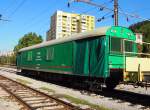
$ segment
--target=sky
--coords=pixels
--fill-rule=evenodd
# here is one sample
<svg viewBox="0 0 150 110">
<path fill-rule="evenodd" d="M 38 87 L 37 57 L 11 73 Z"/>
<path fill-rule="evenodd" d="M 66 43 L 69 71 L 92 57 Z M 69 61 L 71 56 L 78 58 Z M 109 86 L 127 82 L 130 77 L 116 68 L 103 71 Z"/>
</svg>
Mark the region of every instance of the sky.
<svg viewBox="0 0 150 110">
<path fill-rule="evenodd" d="M 111 16 L 113 15 L 113 12 L 112 12 L 105 10 L 99 11 L 101 10 L 97 7 L 92 6 L 84 3 L 80 3 L 74 2 L 70 4 L 70 8 L 66 7 L 69 0 L 0 0 L 0 15 L 1 13 L 3 19 L 10 20 L 8 21 L 4 21 L 0 20 L 0 51 L 8 51 L 13 50 L 14 46 L 17 45 L 19 39 L 29 32 L 35 32 L 39 35 L 42 35 L 44 40 L 46 39 L 46 32 L 50 27 L 50 18 L 56 10 L 60 10 L 68 12 L 84 14 L 93 15 L 97 19 L 101 18 L 105 16 L 103 20 L 100 22 L 96 22 L 96 27 L 108 26 L 112 26 L 113 24 L 113 20 Z M 150 9 L 149 4 L 150 6 L 150 0 L 118 0 L 119 2 L 119 10 L 125 13 L 130 13 L 142 17 L 143 19 L 136 18 L 127 16 L 128 15 L 123 14 L 119 14 L 119 25 L 122 26 L 128 27 L 132 24 L 139 22 L 145 19 L 150 19 Z M 113 2 L 110 1 L 112 0 L 90 0 L 93 2 L 97 4 L 103 4 L 111 9 L 113 9 Z M 127 20 L 128 17 L 128 22 Z"/>
</svg>

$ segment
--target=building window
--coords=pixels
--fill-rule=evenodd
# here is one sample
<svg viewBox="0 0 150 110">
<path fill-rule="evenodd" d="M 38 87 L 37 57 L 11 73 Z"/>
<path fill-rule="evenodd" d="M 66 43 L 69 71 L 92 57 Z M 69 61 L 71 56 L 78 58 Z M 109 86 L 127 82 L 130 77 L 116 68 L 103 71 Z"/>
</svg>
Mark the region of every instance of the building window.
<svg viewBox="0 0 150 110">
<path fill-rule="evenodd" d="M 54 48 L 52 47 L 48 47 L 50 48 L 47 48 L 46 56 L 46 60 L 53 60 L 54 58 Z"/>
<path fill-rule="evenodd" d="M 27 54 L 27 61 L 32 61 L 32 51 L 29 51 Z"/>
<path fill-rule="evenodd" d="M 63 16 L 63 18 L 67 18 L 67 16 Z"/>
</svg>

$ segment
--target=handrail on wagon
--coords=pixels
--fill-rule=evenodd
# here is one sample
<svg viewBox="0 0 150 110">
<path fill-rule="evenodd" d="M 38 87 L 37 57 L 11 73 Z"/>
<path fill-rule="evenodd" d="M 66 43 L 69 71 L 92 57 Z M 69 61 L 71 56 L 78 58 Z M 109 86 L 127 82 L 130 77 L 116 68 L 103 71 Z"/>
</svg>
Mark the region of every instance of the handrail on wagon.
<svg viewBox="0 0 150 110">
<path fill-rule="evenodd" d="M 127 41 L 129 41 L 134 42 L 138 44 L 146 44 L 150 45 L 150 42 L 143 42 L 143 41 L 140 43 L 137 42 L 132 40 L 124 39 L 122 40 Z"/>
<path fill-rule="evenodd" d="M 130 52 L 126 52 L 125 50 L 125 53 L 130 54 L 143 55 L 145 55 L 150 56 L 150 54 L 146 53 L 142 53 Z"/>
</svg>

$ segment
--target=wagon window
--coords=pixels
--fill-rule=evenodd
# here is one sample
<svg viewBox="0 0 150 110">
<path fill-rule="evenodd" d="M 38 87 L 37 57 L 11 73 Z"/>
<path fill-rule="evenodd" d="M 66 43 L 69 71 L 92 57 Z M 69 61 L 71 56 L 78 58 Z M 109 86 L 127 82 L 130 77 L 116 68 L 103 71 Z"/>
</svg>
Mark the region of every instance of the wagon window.
<svg viewBox="0 0 150 110">
<path fill-rule="evenodd" d="M 122 52 L 122 39 L 114 37 L 112 37 L 111 40 L 111 51 L 114 52 L 120 52 L 118 53 Z"/>
<path fill-rule="evenodd" d="M 125 41 L 125 51 L 128 52 L 132 52 L 133 50 L 132 51 L 133 43 L 134 42 L 129 41 Z"/>
<path fill-rule="evenodd" d="M 32 61 L 32 51 L 31 51 L 27 53 L 27 61 Z"/>
<path fill-rule="evenodd" d="M 53 60 L 54 56 L 54 48 L 50 47 L 51 48 L 47 48 L 46 53 L 46 60 Z"/>
</svg>

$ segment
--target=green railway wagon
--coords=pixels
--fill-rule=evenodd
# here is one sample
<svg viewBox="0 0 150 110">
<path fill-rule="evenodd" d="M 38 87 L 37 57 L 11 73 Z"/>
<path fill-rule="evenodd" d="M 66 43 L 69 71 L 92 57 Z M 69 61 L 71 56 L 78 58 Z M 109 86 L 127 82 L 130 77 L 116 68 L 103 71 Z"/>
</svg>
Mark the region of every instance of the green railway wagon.
<svg viewBox="0 0 150 110">
<path fill-rule="evenodd" d="M 65 38 L 43 42 L 43 43 L 28 47 L 22 49 L 18 52 L 17 57 L 17 67 L 23 71 L 31 70 L 32 71 L 39 72 L 43 72 L 60 75 L 63 76 L 68 76 L 72 78 L 75 77 L 79 80 L 89 81 L 96 82 L 102 81 L 106 83 L 107 87 L 112 88 L 113 88 L 121 81 L 126 80 L 124 74 L 128 74 L 125 71 L 125 62 L 124 58 L 127 57 L 135 57 L 135 55 L 128 54 L 124 54 L 124 51 L 133 52 L 137 52 L 137 47 L 135 43 L 136 38 L 133 32 L 127 28 L 123 27 L 115 26 L 111 26 L 113 27 L 104 27 L 91 31 L 72 35 L 72 36 Z M 124 44 L 126 48 L 123 47 Z M 123 41 L 128 40 L 125 42 Z"/>
</svg>

